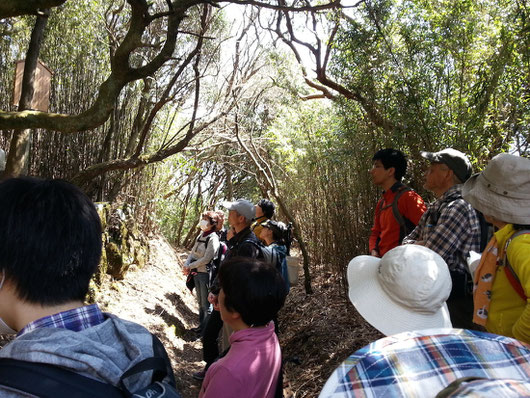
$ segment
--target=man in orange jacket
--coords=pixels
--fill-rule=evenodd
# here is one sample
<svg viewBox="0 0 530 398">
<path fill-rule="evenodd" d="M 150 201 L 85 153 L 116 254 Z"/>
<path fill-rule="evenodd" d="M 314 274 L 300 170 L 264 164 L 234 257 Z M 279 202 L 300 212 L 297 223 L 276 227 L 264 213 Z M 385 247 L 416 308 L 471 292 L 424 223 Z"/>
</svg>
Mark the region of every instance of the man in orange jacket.
<svg viewBox="0 0 530 398">
<path fill-rule="evenodd" d="M 426 209 L 424 202 L 420 195 L 400 182 L 406 171 L 407 162 L 404 154 L 398 150 L 388 148 L 377 151 L 373 158 L 373 166 L 370 172 L 373 183 L 383 189 L 383 194 L 376 206 L 373 225 L 369 241 L 369 250 L 371 255 L 381 257 L 389 250 L 399 245 L 405 236 L 415 228 Z"/>
</svg>

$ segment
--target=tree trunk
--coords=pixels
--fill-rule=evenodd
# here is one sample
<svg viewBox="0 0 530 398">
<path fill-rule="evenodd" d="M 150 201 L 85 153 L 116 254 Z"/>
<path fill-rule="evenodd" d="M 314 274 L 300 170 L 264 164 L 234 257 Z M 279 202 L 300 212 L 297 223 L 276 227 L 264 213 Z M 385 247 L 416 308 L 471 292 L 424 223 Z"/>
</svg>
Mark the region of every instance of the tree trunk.
<svg viewBox="0 0 530 398">
<path fill-rule="evenodd" d="M 18 108 L 18 112 L 31 109 L 31 105 L 34 94 L 34 87 L 35 73 L 45 28 L 47 24 L 50 9 L 46 9 L 38 14 L 27 51 L 21 88 L 21 95 Z M 5 170 L 2 177 L 6 178 L 19 176 L 25 169 L 27 173 L 29 166 L 29 146 L 31 129 L 25 129 L 23 130 L 16 130 L 13 135 L 11 142 Z"/>
</svg>

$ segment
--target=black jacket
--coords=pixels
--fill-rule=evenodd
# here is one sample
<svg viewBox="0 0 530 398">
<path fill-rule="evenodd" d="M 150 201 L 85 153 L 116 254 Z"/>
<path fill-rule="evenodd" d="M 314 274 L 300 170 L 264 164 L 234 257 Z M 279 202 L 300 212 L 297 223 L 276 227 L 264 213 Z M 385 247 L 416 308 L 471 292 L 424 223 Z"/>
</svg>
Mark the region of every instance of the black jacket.
<svg viewBox="0 0 530 398">
<path fill-rule="evenodd" d="M 227 242 L 228 250 L 224 259 L 220 266 L 221 268 L 224 263 L 231 258 L 238 257 L 260 258 L 264 256 L 260 248 L 264 246 L 261 242 L 251 230 L 249 226 L 236 234 Z M 216 276 L 210 287 L 210 291 L 217 295 L 220 289 L 217 276 Z"/>
</svg>

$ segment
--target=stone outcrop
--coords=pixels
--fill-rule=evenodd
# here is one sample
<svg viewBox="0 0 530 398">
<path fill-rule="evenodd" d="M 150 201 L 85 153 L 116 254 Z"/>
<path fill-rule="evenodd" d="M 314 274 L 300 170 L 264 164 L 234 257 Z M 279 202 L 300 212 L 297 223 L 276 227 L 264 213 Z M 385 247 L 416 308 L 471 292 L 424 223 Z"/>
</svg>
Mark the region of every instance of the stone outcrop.
<svg viewBox="0 0 530 398">
<path fill-rule="evenodd" d="M 149 257 L 149 247 L 147 239 L 139 228 L 131 208 L 126 204 L 119 207 L 115 207 L 108 203 L 97 203 L 96 206 L 102 221 L 103 233 L 102 237 L 103 241 L 103 246 L 102 257 L 99 272 L 95 277 L 95 282 L 98 284 L 103 280 L 103 275 L 108 274 L 118 280 L 123 279 L 126 273 L 131 266 L 143 268 L 147 262 Z"/>
</svg>

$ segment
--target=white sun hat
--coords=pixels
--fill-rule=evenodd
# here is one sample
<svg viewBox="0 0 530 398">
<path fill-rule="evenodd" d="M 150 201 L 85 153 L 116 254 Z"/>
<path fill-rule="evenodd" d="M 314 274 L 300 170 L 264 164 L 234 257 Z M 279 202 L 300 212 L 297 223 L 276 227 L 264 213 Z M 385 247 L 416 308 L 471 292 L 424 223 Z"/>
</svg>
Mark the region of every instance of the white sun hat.
<svg viewBox="0 0 530 398">
<path fill-rule="evenodd" d="M 433 328 L 452 328 L 446 302 L 452 287 L 451 277 L 447 265 L 440 255 L 425 247 L 411 244 L 397 247 L 389 251 L 381 258 L 365 255 L 356 257 L 349 262 L 347 273 L 349 288 L 349 298 L 360 314 L 373 326 L 386 335 L 390 335 L 403 332 Z"/>
</svg>

